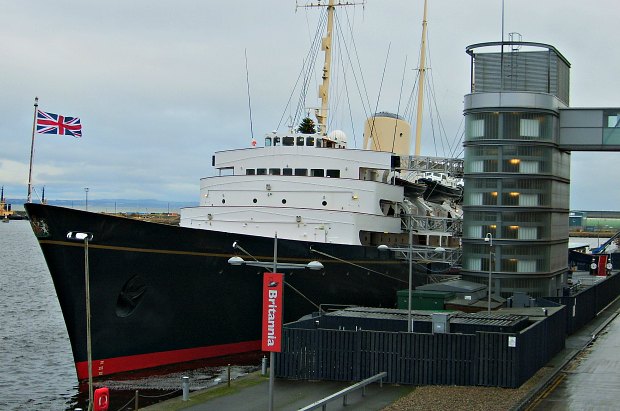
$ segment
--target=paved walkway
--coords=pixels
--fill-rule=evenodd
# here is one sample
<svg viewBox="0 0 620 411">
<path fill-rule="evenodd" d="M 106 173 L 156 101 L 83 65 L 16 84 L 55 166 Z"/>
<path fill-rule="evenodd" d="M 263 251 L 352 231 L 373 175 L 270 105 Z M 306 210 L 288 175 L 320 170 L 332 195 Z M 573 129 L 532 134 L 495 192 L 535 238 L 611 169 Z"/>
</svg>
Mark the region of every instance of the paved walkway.
<svg viewBox="0 0 620 411">
<path fill-rule="evenodd" d="M 232 390 L 228 391 L 225 386 L 212 389 L 212 395 L 217 395 L 216 389 L 221 389 L 223 395 L 209 398 L 209 390 L 199 393 L 192 393 L 188 401 L 177 398 L 148 407 L 143 410 L 154 411 L 175 410 L 182 409 L 186 411 L 234 411 L 264 411 L 268 409 L 268 378 L 255 374 L 233 381 L 231 385 Z M 274 409 L 280 411 L 297 410 L 353 384 L 352 383 L 325 381 L 294 381 L 277 379 L 274 384 Z M 345 410 L 350 411 L 374 411 L 384 408 L 411 391 L 414 387 L 384 384 L 381 388 L 377 382 L 366 386 L 366 395 L 362 398 L 362 391 L 358 390 L 348 395 L 347 400 L 347 406 L 343 406 L 342 398 L 329 403 L 327 409 L 331 411 Z M 255 381 L 237 390 L 234 385 L 244 385 L 244 378 Z"/>
<path fill-rule="evenodd" d="M 589 329 L 590 333 L 584 332 L 579 332 L 577 338 L 567 340 L 567 349 L 580 348 L 587 344 L 589 346 L 576 357 L 576 361 L 572 362 L 558 374 L 559 378 L 549 390 L 546 396 L 531 409 L 538 410 L 616 410 L 620 408 L 620 316 L 614 316 L 620 309 L 620 302 L 616 301 L 595 320 L 584 328 Z M 614 318 L 596 337 L 592 342 L 592 337 L 597 331 L 592 329 L 596 322 L 606 318 Z"/>
</svg>

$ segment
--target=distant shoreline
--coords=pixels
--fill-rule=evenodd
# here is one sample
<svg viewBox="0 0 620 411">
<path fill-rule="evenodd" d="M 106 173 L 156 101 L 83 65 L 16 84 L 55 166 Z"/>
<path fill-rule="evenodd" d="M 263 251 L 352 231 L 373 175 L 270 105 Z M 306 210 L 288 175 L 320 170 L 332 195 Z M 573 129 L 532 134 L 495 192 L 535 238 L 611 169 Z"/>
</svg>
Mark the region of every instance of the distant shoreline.
<svg viewBox="0 0 620 411">
<path fill-rule="evenodd" d="M 569 237 L 595 238 L 609 238 L 616 234 L 616 231 L 602 230 L 598 231 L 569 231 Z"/>
</svg>

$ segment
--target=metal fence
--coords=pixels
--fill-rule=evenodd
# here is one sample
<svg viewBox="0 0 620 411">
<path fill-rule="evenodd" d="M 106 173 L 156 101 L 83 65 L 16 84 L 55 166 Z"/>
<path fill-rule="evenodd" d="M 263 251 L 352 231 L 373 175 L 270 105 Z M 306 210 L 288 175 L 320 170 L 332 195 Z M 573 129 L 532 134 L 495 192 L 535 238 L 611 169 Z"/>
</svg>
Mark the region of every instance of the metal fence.
<svg viewBox="0 0 620 411">
<path fill-rule="evenodd" d="M 316 318 L 287 325 L 283 331 L 283 352 L 277 354 L 276 377 L 298 379 L 350 381 L 358 381 L 384 371 L 388 373 L 385 382 L 414 385 L 473 385 L 515 388 L 525 382 L 564 348 L 566 337 L 585 325 L 620 294 L 620 275 L 615 275 L 571 297 L 547 297 L 546 299 L 565 306 L 551 311 L 548 316 L 532 323 L 518 332 L 489 332 L 485 331 L 437 334 L 416 332 L 410 333 L 395 331 L 345 330 L 318 328 Z"/>
<path fill-rule="evenodd" d="M 567 334 L 572 334 L 589 322 L 605 307 L 613 301 L 620 293 L 620 275 L 616 274 L 609 277 L 595 285 L 584 290 L 572 296 L 554 297 L 547 297 L 548 300 L 559 303 L 566 306 L 566 322 Z"/>
<path fill-rule="evenodd" d="M 283 334 L 283 352 L 277 354 L 276 367 L 276 376 L 282 378 L 318 380 L 358 381 L 383 371 L 387 372 L 386 382 L 415 385 L 477 385 L 515 388 L 522 384 L 564 347 L 565 335 L 564 319 L 565 315 L 564 307 L 543 320 L 535 322 L 521 332 L 511 333 L 478 332 L 470 334 L 443 333 L 439 334 L 395 332 L 360 330 L 355 331 L 314 328 L 285 328 Z"/>
</svg>

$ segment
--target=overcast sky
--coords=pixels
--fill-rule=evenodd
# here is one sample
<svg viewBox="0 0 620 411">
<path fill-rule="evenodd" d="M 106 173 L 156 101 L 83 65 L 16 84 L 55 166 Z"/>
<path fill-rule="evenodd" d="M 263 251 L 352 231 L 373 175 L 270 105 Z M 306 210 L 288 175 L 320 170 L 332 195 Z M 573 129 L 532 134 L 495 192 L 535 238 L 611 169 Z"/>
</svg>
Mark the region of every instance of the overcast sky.
<svg viewBox="0 0 620 411">
<path fill-rule="evenodd" d="M 9 197 L 26 197 L 34 98 L 38 95 L 40 110 L 82 118 L 83 138 L 36 134 L 33 181 L 38 193 L 43 185 L 49 199 L 83 199 L 86 186 L 91 199 L 125 198 L 170 201 L 198 201 L 199 178 L 212 175 L 211 158 L 214 151 L 249 146 L 252 129 L 256 140 L 278 127 L 312 39 L 319 14 L 318 10 L 295 10 L 295 0 L 229 1 L 179 0 L 38 1 L 30 0 L 0 0 L 0 183 Z M 571 63 L 571 107 L 620 107 L 618 1 L 614 0 L 505 0 L 505 32 L 520 32 L 523 40 L 553 44 Z M 365 7 L 355 7 L 339 19 L 351 22 L 369 101 L 377 111 L 399 112 L 399 95 L 408 96 L 418 60 L 423 0 L 367 0 Z M 501 40 L 501 0 L 430 0 L 428 21 L 430 58 L 436 105 L 448 138 L 461 154 L 463 95 L 469 92 L 469 58 L 463 51 L 468 44 Z M 617 166 L 620 153 L 572 153 L 571 209 L 620 210 Z M 350 119 L 335 127 L 347 130 L 350 145 L 361 147 L 364 114 L 358 107 L 351 132 Z M 448 155 L 429 125 L 426 119 L 422 155 Z M 245 57 L 246 51 L 253 122 L 250 128 Z M 309 102 L 317 107 L 315 82 L 308 88 Z M 353 100 L 358 91 L 350 91 Z"/>
</svg>

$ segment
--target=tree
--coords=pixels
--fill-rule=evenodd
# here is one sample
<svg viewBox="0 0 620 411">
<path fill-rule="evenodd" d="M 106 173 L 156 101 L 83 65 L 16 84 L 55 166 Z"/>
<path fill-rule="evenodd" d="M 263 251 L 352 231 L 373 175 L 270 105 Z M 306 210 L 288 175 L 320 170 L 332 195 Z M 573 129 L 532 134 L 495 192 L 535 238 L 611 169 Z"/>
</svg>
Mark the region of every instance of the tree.
<svg viewBox="0 0 620 411">
<path fill-rule="evenodd" d="M 313 120 L 311 118 L 307 117 L 302 120 L 302 121 L 300 125 L 297 130 L 299 132 L 305 134 L 312 134 L 316 133 L 315 125 Z"/>
</svg>

